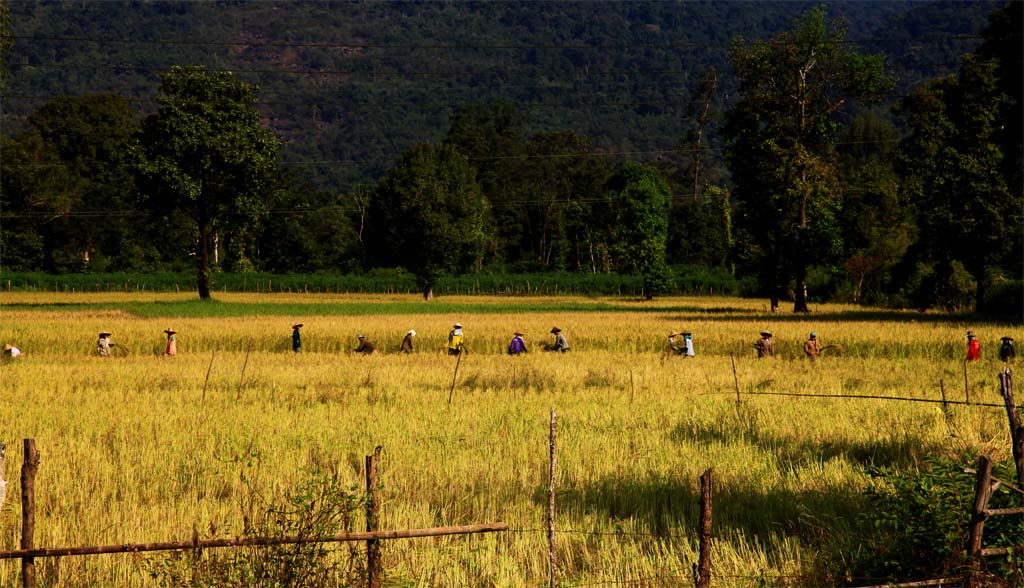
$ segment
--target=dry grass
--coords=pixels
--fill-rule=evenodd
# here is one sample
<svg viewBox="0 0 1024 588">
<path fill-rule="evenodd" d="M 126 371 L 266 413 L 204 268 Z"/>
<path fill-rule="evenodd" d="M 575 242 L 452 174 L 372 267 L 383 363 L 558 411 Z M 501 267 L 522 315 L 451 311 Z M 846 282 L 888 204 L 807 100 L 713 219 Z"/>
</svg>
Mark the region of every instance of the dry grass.
<svg viewBox="0 0 1024 588">
<path fill-rule="evenodd" d="M 361 485 L 363 456 L 382 444 L 383 527 L 396 528 L 505 521 L 515 532 L 467 538 L 397 541 L 385 545 L 385 565 L 393 581 L 410 586 L 535 586 L 547 581 L 545 533 L 548 410 L 559 414 L 559 550 L 563 558 L 562 584 L 676 586 L 689 583 L 691 562 L 696 561 L 696 507 L 699 472 L 712 465 L 717 473 L 715 574 L 717 586 L 754 585 L 761 579 L 789 586 L 813 576 L 817 548 L 832 535 L 852 532 L 869 463 L 912 468 L 925 454 L 1008 447 L 1004 413 L 995 409 L 956 409 L 946 418 L 938 405 L 864 400 L 843 401 L 747 396 L 737 408 L 729 353 L 735 354 L 741 390 L 882 394 L 937 398 L 942 377 L 952 398 L 963 396 L 963 326 L 938 315 L 866 314 L 852 307 L 823 306 L 807 317 L 765 315 L 762 302 L 733 299 L 665 299 L 652 304 L 626 300 L 570 299 L 444 298 L 444 303 L 485 311 L 397 314 L 386 312 L 388 305 L 415 305 L 415 298 L 400 296 L 223 295 L 229 304 L 332 305 L 370 303 L 386 309 L 378 315 L 345 314 L 150 318 L 99 305 L 173 303 L 173 294 L 4 294 L 0 336 L 25 351 L 20 362 L 0 368 L 1 414 L 10 451 L 5 474 L 12 488 L 0 519 L 0 546 L 15 549 L 19 540 L 18 476 L 21 438 L 34 437 L 40 449 L 36 545 L 51 546 L 185 539 L 214 525 L 224 534 L 237 532 L 243 470 L 268 494 L 295 484 L 307 469 L 325 470 L 354 485 Z M 42 586 L 147 586 L 139 561 L 126 555 L 39 561 Z M 987 359 L 970 366 L 973 399 L 997 403 L 995 344 L 1004 333 L 1024 340 L 1019 326 L 974 324 Z M 574 352 L 511 358 L 501 353 L 517 328 L 537 350 L 553 324 L 565 329 Z M 454 321 L 464 323 L 472 353 L 462 360 L 453 402 L 446 404 L 455 360 L 439 352 Z M 683 327 L 694 332 L 698 358 L 662 360 L 659 353 L 665 334 Z M 812 366 L 799 359 L 800 344 L 812 328 L 826 344 L 841 344 L 846 352 Z M 101 359 L 89 355 L 96 333 L 104 328 L 133 352 L 124 357 Z M 780 358 L 756 361 L 752 344 L 765 328 L 775 332 Z M 346 354 L 360 331 L 390 353 L 367 357 Z M 178 330 L 179 357 L 162 358 L 164 327 Z M 416 355 L 393 353 L 407 329 L 418 330 Z M 290 353 L 290 326 L 304 321 L 304 354 Z M 0 567 L 0 586 L 17 584 L 18 566 L 13 561 Z M 254 346 L 242 387 L 238 384 L 249 342 Z M 84 303 L 65 309 L 22 304 Z M 216 353 L 205 398 L 203 385 L 212 354 Z"/>
</svg>

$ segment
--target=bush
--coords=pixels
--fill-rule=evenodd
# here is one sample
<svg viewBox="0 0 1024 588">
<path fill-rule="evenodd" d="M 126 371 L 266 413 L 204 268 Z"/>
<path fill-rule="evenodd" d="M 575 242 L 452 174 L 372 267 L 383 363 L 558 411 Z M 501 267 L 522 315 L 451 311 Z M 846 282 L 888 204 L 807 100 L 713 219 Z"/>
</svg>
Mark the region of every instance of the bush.
<svg viewBox="0 0 1024 588">
<path fill-rule="evenodd" d="M 966 575 L 969 564 L 966 551 L 975 490 L 975 474 L 964 473 L 964 465 L 943 457 L 926 460 L 924 469 L 917 472 L 901 472 L 887 468 L 877 468 L 870 471 L 874 481 L 866 493 L 872 508 L 858 517 L 858 527 L 865 531 L 841 557 L 851 569 L 837 571 L 838 576 L 880 578 L 896 581 L 942 578 L 959 578 Z M 985 522 L 984 547 L 1006 547 L 1019 544 L 1024 534 L 1024 517 L 1017 515 L 991 517 Z M 1004 558 L 987 558 L 984 563 L 985 585 L 1022 585 L 1024 575 L 1021 554 Z M 1001 488 L 991 495 L 989 508 L 1004 508 L 1024 505 L 1022 496 Z M 994 464 L 993 475 L 1005 480 L 1015 479 L 1012 464 Z"/>
</svg>

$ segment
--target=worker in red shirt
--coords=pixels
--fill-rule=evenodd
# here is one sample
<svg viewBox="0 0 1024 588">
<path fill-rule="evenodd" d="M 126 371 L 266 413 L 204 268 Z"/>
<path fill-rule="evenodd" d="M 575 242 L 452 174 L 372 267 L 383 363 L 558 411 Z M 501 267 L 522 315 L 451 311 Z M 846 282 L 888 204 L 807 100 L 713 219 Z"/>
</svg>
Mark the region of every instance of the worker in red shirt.
<svg viewBox="0 0 1024 588">
<path fill-rule="evenodd" d="M 979 359 L 980 343 L 972 331 L 967 331 L 968 349 L 966 359 L 966 361 L 976 361 Z"/>
</svg>

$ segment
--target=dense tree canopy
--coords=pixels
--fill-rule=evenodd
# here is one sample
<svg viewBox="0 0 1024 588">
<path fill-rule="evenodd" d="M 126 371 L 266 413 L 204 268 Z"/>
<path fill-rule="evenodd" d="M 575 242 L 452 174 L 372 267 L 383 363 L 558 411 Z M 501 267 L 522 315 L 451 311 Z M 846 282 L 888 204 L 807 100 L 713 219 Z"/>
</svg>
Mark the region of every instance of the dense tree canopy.
<svg viewBox="0 0 1024 588">
<path fill-rule="evenodd" d="M 268 192 L 277 169 L 277 153 L 281 144 L 272 134 L 261 126 L 259 114 L 253 107 L 254 98 L 253 89 L 227 72 L 209 72 L 203 67 L 177 67 L 162 76 L 160 111 L 144 120 L 141 138 L 141 161 L 139 166 L 149 194 L 155 199 L 153 208 L 184 211 L 195 223 L 198 233 L 198 288 L 201 299 L 210 297 L 210 254 L 215 231 L 234 228 L 236 238 L 244 243 L 235 250 L 239 258 L 247 255 L 244 245 L 247 226 L 265 210 Z"/>
</svg>

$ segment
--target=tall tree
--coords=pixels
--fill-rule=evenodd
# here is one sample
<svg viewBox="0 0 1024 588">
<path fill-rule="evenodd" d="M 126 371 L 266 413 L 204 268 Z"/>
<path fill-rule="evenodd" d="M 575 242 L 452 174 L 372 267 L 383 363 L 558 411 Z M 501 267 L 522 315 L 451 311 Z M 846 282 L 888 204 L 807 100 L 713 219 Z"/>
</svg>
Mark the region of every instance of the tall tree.
<svg viewBox="0 0 1024 588">
<path fill-rule="evenodd" d="M 173 67 L 161 77 L 161 95 L 156 98 L 160 110 L 144 121 L 140 139 L 142 155 L 140 166 L 146 187 L 154 205 L 183 211 L 195 222 L 198 233 L 198 290 L 201 299 L 210 298 L 211 276 L 210 256 L 214 231 L 231 223 L 255 218 L 264 209 L 268 188 L 276 175 L 277 157 L 281 144 L 270 132 L 261 126 L 259 113 L 254 107 L 256 89 L 238 79 L 229 72 L 211 72 L 202 67 Z"/>
<path fill-rule="evenodd" d="M 378 185 L 370 205 L 369 219 L 372 254 L 385 263 L 401 265 L 414 272 L 425 300 L 432 300 L 434 284 L 443 273 L 468 269 L 481 263 L 485 238 L 485 223 L 490 209 L 466 157 L 450 145 L 421 144 L 408 151 Z"/>
<path fill-rule="evenodd" d="M 616 205 L 620 230 L 619 252 L 625 268 L 639 273 L 643 280 L 643 295 L 648 300 L 671 287 L 672 277 L 665 260 L 668 228 L 669 188 L 654 168 L 630 163 L 623 165 L 609 181 L 613 201 Z"/>
<path fill-rule="evenodd" d="M 918 302 L 922 307 L 940 303 L 945 284 L 960 264 L 975 279 L 975 304 L 978 311 L 985 311 L 985 293 L 991 271 L 998 272 L 1002 264 L 1020 266 L 1023 199 L 1020 185 L 1009 186 L 1003 161 L 1001 111 L 1006 97 L 999 87 L 994 62 L 969 54 L 964 59 L 959 74 L 937 80 L 901 101 L 896 110 L 907 118 L 912 133 L 900 143 L 897 163 L 904 176 L 904 188 L 913 204 L 921 234 L 911 250 L 918 262 L 933 265 L 940 280 L 933 284 L 933 291 L 920 294 Z"/>
<path fill-rule="evenodd" d="M 743 203 L 741 219 L 759 247 L 762 287 L 768 290 L 773 310 L 777 310 L 779 297 L 791 278 L 795 281 L 795 312 L 807 312 L 807 267 L 823 248 L 835 248 L 838 234 L 828 221 L 836 213 L 839 196 L 836 190 L 834 144 L 844 110 L 851 100 L 876 98 L 893 85 L 880 56 L 859 55 L 844 41 L 845 31 L 841 25 L 828 26 L 824 8 L 815 8 L 798 20 L 793 30 L 776 36 L 769 41 L 748 44 L 739 39 L 732 46 L 730 57 L 740 83 L 740 97 L 728 114 L 725 132 L 731 143 L 728 155 L 738 199 Z"/>
</svg>

